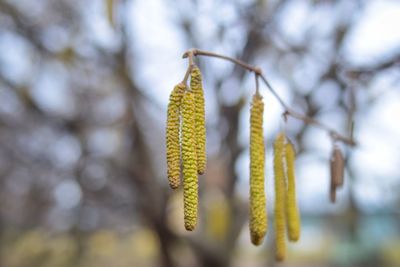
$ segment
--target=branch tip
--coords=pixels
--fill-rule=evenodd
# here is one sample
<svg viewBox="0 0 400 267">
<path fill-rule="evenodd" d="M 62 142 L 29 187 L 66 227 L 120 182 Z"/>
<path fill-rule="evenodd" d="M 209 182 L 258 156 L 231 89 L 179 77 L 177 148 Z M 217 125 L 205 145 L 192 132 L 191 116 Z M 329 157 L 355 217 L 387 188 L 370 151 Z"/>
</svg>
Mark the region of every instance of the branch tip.
<svg viewBox="0 0 400 267">
<path fill-rule="evenodd" d="M 190 55 L 195 56 L 197 55 L 197 49 L 193 48 L 191 49 L 190 49 L 185 52 L 184 53 L 182 56 L 183 60 L 184 59 L 190 56 Z"/>
<path fill-rule="evenodd" d="M 352 136 L 348 137 L 342 135 L 328 126 L 313 118 L 302 114 L 295 111 L 290 108 L 277 93 L 268 81 L 264 75 L 261 68 L 257 66 L 253 66 L 235 58 L 215 53 L 194 48 L 188 50 L 183 54 L 183 58 L 189 58 L 189 64 L 188 69 L 183 82 L 187 81 L 192 65 L 194 65 L 193 60 L 193 56 L 204 56 L 213 57 L 228 61 L 238 65 L 243 68 L 255 73 L 256 89 L 256 94 L 259 94 L 258 78 L 262 78 L 261 79 L 268 89 L 273 95 L 285 110 L 283 114 L 282 114 L 286 122 L 288 116 L 298 119 L 302 121 L 307 124 L 312 124 L 322 129 L 326 130 L 333 140 L 340 141 L 351 146 L 355 146 L 357 145 Z"/>
</svg>

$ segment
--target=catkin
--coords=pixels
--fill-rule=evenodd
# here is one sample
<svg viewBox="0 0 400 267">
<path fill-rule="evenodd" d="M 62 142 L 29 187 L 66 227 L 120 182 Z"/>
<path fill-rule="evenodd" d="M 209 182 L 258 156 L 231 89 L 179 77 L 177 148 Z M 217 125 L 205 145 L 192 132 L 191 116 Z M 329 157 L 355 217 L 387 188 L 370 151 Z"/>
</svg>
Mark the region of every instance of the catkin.
<svg viewBox="0 0 400 267">
<path fill-rule="evenodd" d="M 167 172 L 170 188 L 176 189 L 180 184 L 180 141 L 179 137 L 180 123 L 180 110 L 182 97 L 186 88 L 185 84 L 181 83 L 176 85 L 170 95 L 167 114 L 166 139 L 166 146 L 167 168 Z"/>
<path fill-rule="evenodd" d="M 336 192 L 337 188 L 343 186 L 344 170 L 344 161 L 343 156 L 340 149 L 335 145 L 333 150 L 332 153 L 330 163 L 331 174 L 330 189 L 330 199 L 332 203 L 336 203 Z"/>
<path fill-rule="evenodd" d="M 264 106 L 262 98 L 259 94 L 254 94 L 253 99 L 250 117 L 250 230 L 251 240 L 254 245 L 260 245 L 262 242 L 266 233 L 267 225 L 266 202 L 264 187 L 264 165 L 265 159 L 263 133 L 263 114 Z"/>
<path fill-rule="evenodd" d="M 331 180 L 329 191 L 329 195 L 331 203 L 335 203 L 336 201 L 336 187 L 332 179 Z"/>
<path fill-rule="evenodd" d="M 284 157 L 285 141 L 285 137 L 283 133 L 280 133 L 277 137 L 274 143 L 274 176 L 275 184 L 275 207 L 274 211 L 275 217 L 275 230 L 276 252 L 275 256 L 278 261 L 284 260 L 286 253 L 285 232 L 286 228 L 285 207 L 285 193 L 286 189 L 284 167 L 283 163 Z"/>
<path fill-rule="evenodd" d="M 195 111 L 194 94 L 188 90 L 183 96 L 182 105 L 182 151 L 183 173 L 184 207 L 184 220 L 185 228 L 189 231 L 194 230 L 197 222 L 198 196 L 198 186 L 197 169 L 195 145 Z"/>
<path fill-rule="evenodd" d="M 300 216 L 297 204 L 296 196 L 295 175 L 295 152 L 292 144 L 289 140 L 285 146 L 286 169 L 287 179 L 286 207 L 287 224 L 288 236 L 290 241 L 298 241 L 300 234 Z"/>
<path fill-rule="evenodd" d="M 331 156 L 331 178 L 335 186 L 336 187 L 340 187 L 343 185 L 344 169 L 344 159 L 342 154 L 341 151 L 337 145 L 335 145 Z"/>
<path fill-rule="evenodd" d="M 206 139 L 205 116 L 205 107 L 204 94 L 202 84 L 202 76 L 200 70 L 197 66 L 193 66 L 191 73 L 191 77 L 190 86 L 195 98 L 195 117 L 196 139 L 196 144 L 197 166 L 197 170 L 199 174 L 203 174 L 205 172 L 206 162 Z"/>
</svg>

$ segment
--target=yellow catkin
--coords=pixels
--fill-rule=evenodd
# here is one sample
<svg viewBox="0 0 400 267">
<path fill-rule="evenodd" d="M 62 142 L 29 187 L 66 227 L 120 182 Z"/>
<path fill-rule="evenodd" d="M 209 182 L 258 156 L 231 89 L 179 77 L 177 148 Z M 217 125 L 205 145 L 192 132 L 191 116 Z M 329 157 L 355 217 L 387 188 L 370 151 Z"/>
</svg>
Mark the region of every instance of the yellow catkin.
<svg viewBox="0 0 400 267">
<path fill-rule="evenodd" d="M 283 133 L 280 133 L 276 139 L 274 143 L 274 169 L 275 191 L 275 206 L 274 210 L 275 218 L 275 230 L 276 252 L 275 256 L 278 261 L 282 261 L 286 256 L 286 252 L 285 233 L 286 229 L 285 206 L 285 193 L 286 189 L 284 167 L 283 163 L 284 155 L 285 137 Z"/>
<path fill-rule="evenodd" d="M 193 66 L 191 73 L 191 78 L 190 85 L 195 97 L 195 110 L 196 144 L 197 166 L 197 170 L 199 174 L 203 174 L 205 172 L 206 162 L 206 139 L 205 116 L 205 107 L 204 94 L 202 84 L 202 76 L 200 70 L 197 66 Z"/>
<path fill-rule="evenodd" d="M 179 136 L 180 122 L 180 113 L 181 101 L 186 87 L 183 83 L 179 83 L 181 84 L 176 85 L 170 95 L 167 114 L 166 139 L 166 146 L 167 168 L 167 172 L 169 183 L 171 188 L 176 189 L 180 184 L 180 140 Z"/>
<path fill-rule="evenodd" d="M 263 114 L 264 106 L 262 98 L 259 94 L 254 94 L 253 99 L 250 117 L 250 232 L 251 240 L 254 245 L 260 245 L 262 242 L 266 233 L 267 225 L 266 202 L 264 187 L 264 165 L 265 159 L 263 133 Z"/>
<path fill-rule="evenodd" d="M 288 236 L 290 241 L 298 241 L 300 237 L 300 216 L 296 198 L 295 163 L 295 153 L 293 145 L 288 141 L 285 146 L 286 165 L 287 175 L 287 182 L 286 205 L 287 227 L 288 232 Z"/>
<path fill-rule="evenodd" d="M 184 207 L 184 222 L 186 230 L 190 231 L 194 230 L 197 222 L 198 202 L 198 187 L 197 166 L 195 140 L 195 111 L 194 94 L 188 90 L 183 96 L 182 105 L 182 151 L 183 173 Z"/>
</svg>

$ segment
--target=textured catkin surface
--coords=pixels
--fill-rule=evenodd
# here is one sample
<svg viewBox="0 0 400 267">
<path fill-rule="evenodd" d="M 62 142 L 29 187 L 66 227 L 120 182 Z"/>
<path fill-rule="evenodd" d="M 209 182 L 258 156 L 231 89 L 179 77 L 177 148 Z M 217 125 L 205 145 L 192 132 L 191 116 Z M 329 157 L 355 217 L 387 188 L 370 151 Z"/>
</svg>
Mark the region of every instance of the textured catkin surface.
<svg viewBox="0 0 400 267">
<path fill-rule="evenodd" d="M 344 159 L 340 149 L 339 148 L 335 146 L 335 147 L 332 153 L 331 160 L 331 178 L 335 187 L 340 187 L 343 185 L 344 171 Z"/>
<path fill-rule="evenodd" d="M 285 146 L 287 170 L 287 188 L 286 199 L 287 225 L 289 240 L 292 241 L 298 241 L 300 237 L 300 216 L 297 203 L 296 196 L 295 173 L 295 153 L 293 145 L 289 141 Z"/>
<path fill-rule="evenodd" d="M 275 205 L 274 209 L 275 219 L 275 228 L 276 248 L 276 252 L 275 256 L 278 261 L 284 260 L 286 253 L 285 233 L 286 231 L 285 204 L 285 194 L 286 188 L 285 181 L 284 164 L 283 166 L 284 155 L 285 137 L 283 133 L 280 133 L 277 137 L 274 143 L 274 170 L 275 192 Z"/>
<path fill-rule="evenodd" d="M 183 96 L 182 107 L 182 151 L 183 173 L 184 209 L 184 218 L 185 228 L 190 231 L 194 230 L 197 222 L 198 198 L 198 184 L 195 140 L 195 109 L 194 94 L 188 90 Z"/>
<path fill-rule="evenodd" d="M 196 144 L 197 166 L 197 170 L 199 174 L 203 174 L 205 172 L 206 162 L 206 139 L 205 116 L 205 105 L 204 94 L 202 84 L 202 76 L 200 70 L 197 66 L 194 66 L 191 72 L 191 78 L 190 85 L 195 97 L 195 117 L 196 139 Z"/>
<path fill-rule="evenodd" d="M 180 114 L 181 102 L 186 86 L 181 83 L 176 85 L 170 95 L 167 113 L 166 140 L 167 173 L 169 182 L 171 188 L 176 189 L 180 184 L 180 141 L 179 137 L 180 125 Z"/>
<path fill-rule="evenodd" d="M 264 166 L 265 158 L 263 134 L 263 116 L 264 104 L 260 95 L 257 94 L 253 96 L 252 106 L 250 113 L 250 234 L 252 243 L 259 246 L 262 242 L 266 233 L 267 225 L 266 202 L 264 187 Z"/>
</svg>

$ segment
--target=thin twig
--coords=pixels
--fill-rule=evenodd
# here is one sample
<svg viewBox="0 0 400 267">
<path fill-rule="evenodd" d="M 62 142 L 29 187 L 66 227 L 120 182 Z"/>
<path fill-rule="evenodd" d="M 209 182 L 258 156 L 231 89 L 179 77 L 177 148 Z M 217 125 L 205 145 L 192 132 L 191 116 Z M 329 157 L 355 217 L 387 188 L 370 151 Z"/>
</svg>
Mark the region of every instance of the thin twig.
<svg viewBox="0 0 400 267">
<path fill-rule="evenodd" d="M 189 51 L 187 55 L 189 62 L 188 67 L 183 80 L 182 83 L 185 83 L 183 84 L 187 85 L 187 81 L 192 70 L 192 69 L 194 66 L 195 65 L 193 59 L 193 53 Z"/>
<path fill-rule="evenodd" d="M 262 74 L 258 72 L 261 70 L 259 68 L 248 64 L 240 60 L 226 56 L 207 51 L 196 49 L 192 49 L 190 50 L 189 50 L 183 54 L 183 58 L 186 58 L 191 55 L 198 56 L 198 55 L 203 56 L 214 57 L 226 60 L 236 64 L 250 71 L 257 73 Z"/>
<path fill-rule="evenodd" d="M 288 106 L 277 93 L 270 84 L 262 72 L 261 68 L 254 66 L 248 64 L 240 60 L 223 55 L 207 51 L 196 49 L 190 49 L 183 54 L 183 58 L 189 58 L 189 63 L 188 71 L 193 63 L 193 56 L 205 56 L 218 58 L 229 61 L 242 67 L 256 74 L 256 90 L 258 93 L 258 77 L 260 77 L 269 90 L 274 96 L 285 110 L 284 115 L 288 115 L 294 118 L 301 120 L 307 124 L 312 124 L 318 127 L 327 131 L 332 139 L 340 141 L 352 146 L 356 145 L 356 142 L 351 138 L 342 135 L 333 129 L 315 119 L 302 114 L 295 111 Z M 188 80 L 187 79 L 186 74 L 184 81 Z"/>
<path fill-rule="evenodd" d="M 256 89 L 256 94 L 259 95 L 260 95 L 259 90 L 259 74 L 255 73 L 255 77 Z"/>
</svg>

